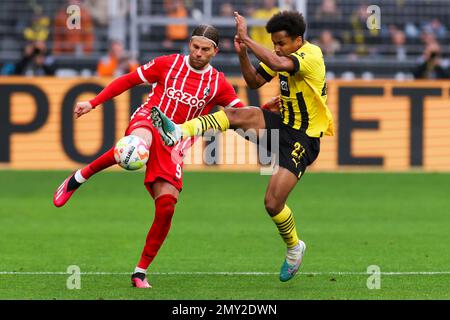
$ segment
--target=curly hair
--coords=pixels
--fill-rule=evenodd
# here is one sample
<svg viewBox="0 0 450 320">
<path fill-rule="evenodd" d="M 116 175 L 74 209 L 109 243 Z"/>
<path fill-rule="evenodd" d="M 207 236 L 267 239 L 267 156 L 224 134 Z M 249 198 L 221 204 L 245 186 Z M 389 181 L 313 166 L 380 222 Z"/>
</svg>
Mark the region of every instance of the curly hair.
<svg viewBox="0 0 450 320">
<path fill-rule="evenodd" d="M 269 33 L 273 33 L 281 31 L 286 31 L 287 34 L 293 39 L 299 36 L 303 38 L 306 28 L 306 23 L 302 14 L 296 11 L 281 11 L 270 18 L 266 25 L 266 31 Z"/>
</svg>

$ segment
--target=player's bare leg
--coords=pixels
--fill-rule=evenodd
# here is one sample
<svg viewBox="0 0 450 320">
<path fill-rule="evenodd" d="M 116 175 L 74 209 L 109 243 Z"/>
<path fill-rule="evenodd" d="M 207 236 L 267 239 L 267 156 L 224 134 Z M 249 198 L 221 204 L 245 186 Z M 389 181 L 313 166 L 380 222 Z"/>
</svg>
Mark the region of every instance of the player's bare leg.
<svg viewBox="0 0 450 320">
<path fill-rule="evenodd" d="M 153 260 L 164 241 L 169 231 L 176 203 L 179 196 L 179 191 L 172 185 L 164 180 L 161 179 L 154 182 L 151 186 L 152 191 L 155 202 L 155 216 L 151 227 L 146 239 L 146 242 L 140 259 L 134 272 L 131 277 L 131 281 L 132 285 L 138 288 L 151 288 L 147 278 L 147 270 L 150 264 Z"/>
<path fill-rule="evenodd" d="M 296 274 L 301 264 L 306 247 L 305 243 L 299 239 L 296 230 L 294 217 L 286 202 L 289 195 L 296 185 L 298 181 L 297 177 L 287 169 L 279 167 L 277 171 L 271 178 L 266 191 L 265 200 L 265 207 L 267 211 L 276 225 L 283 239 L 287 246 L 287 251 L 286 258 L 281 268 L 280 275 L 280 281 L 288 281 Z"/>
<path fill-rule="evenodd" d="M 144 127 L 140 128 L 137 128 L 133 130 L 130 134 L 130 135 L 134 135 L 138 136 L 144 140 L 149 147 L 151 146 L 153 137 L 152 138 L 152 134 L 150 130 Z"/>
<path fill-rule="evenodd" d="M 77 189 L 93 175 L 117 163 L 114 157 L 114 147 L 113 147 L 91 163 L 85 167 L 74 172 L 62 182 L 55 192 L 53 198 L 53 202 L 56 207 L 61 207 L 66 204 Z M 146 142 L 148 146 L 151 146 L 152 140 L 152 134 L 147 128 L 136 128 L 129 134 L 139 136 Z"/>
<path fill-rule="evenodd" d="M 249 106 L 242 108 L 229 108 L 223 109 L 226 115 L 230 124 L 230 129 L 237 129 L 248 130 L 252 129 L 256 130 L 265 129 L 265 122 L 263 112 L 261 109 L 262 108 Z"/>
</svg>

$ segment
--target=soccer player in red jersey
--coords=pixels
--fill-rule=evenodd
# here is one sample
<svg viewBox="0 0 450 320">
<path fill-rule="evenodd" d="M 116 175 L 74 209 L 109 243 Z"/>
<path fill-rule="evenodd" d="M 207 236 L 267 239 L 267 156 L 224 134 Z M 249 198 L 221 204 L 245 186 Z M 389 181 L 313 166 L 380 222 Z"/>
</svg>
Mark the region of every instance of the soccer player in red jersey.
<svg viewBox="0 0 450 320">
<path fill-rule="evenodd" d="M 171 157 L 174 148 L 164 145 L 157 130 L 150 121 L 151 106 L 158 106 L 174 123 L 181 123 L 207 113 L 216 105 L 227 107 L 244 107 L 234 90 L 223 74 L 210 65 L 210 61 L 218 52 L 219 33 L 215 27 L 200 24 L 193 32 L 189 44 L 189 55 L 176 54 L 158 57 L 132 72 L 114 80 L 92 100 L 77 103 L 74 110 L 76 118 L 88 113 L 97 106 L 133 87 L 145 83 L 154 84 L 146 102 L 141 105 L 132 116 L 124 135 L 136 135 L 144 139 L 150 148 L 150 157 L 147 163 L 144 184 L 155 202 L 155 215 L 140 259 L 131 278 L 133 286 L 143 288 L 151 287 L 146 276 L 146 272 L 166 237 L 170 228 L 173 214 L 182 185 L 182 157 Z M 55 191 L 53 200 L 55 206 L 60 207 L 64 205 L 81 185 L 93 175 L 115 164 L 114 147 L 91 163 L 69 176 Z M 182 155 L 183 151 L 178 145 L 176 152 Z"/>
</svg>

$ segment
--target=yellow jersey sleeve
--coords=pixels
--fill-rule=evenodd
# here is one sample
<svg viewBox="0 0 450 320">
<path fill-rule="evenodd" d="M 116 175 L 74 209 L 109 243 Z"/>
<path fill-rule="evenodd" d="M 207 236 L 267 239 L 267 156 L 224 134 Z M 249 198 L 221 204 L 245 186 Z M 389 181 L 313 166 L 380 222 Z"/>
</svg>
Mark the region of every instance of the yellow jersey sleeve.
<svg viewBox="0 0 450 320">
<path fill-rule="evenodd" d="M 317 67 L 319 66 L 317 54 L 301 52 L 295 52 L 289 56 L 294 63 L 294 71 L 290 73 L 293 75 L 299 73 L 302 78 L 304 78 L 311 74 L 315 73 Z"/>
<path fill-rule="evenodd" d="M 260 62 L 258 68 L 255 70 L 268 82 L 270 82 L 274 76 L 275 77 L 277 74 L 277 72 L 271 69 L 266 65 L 262 62 Z"/>
</svg>

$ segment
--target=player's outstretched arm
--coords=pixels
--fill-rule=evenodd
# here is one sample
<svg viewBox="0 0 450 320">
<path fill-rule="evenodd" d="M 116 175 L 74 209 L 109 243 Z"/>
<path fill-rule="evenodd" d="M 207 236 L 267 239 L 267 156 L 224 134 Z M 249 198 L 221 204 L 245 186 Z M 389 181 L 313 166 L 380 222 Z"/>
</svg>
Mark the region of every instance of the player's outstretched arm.
<svg viewBox="0 0 450 320">
<path fill-rule="evenodd" d="M 114 80 L 101 91 L 96 97 L 89 101 L 84 102 L 80 102 L 76 104 L 74 109 L 74 113 L 77 118 L 89 112 L 93 109 L 100 104 L 113 98 L 135 86 L 143 83 L 143 80 L 139 76 L 139 74 L 135 71 L 124 75 Z"/>
</svg>

